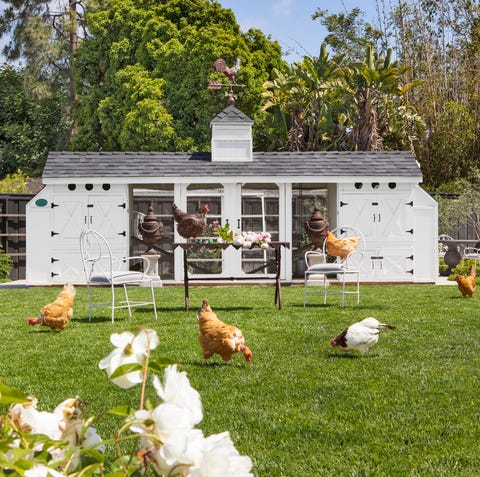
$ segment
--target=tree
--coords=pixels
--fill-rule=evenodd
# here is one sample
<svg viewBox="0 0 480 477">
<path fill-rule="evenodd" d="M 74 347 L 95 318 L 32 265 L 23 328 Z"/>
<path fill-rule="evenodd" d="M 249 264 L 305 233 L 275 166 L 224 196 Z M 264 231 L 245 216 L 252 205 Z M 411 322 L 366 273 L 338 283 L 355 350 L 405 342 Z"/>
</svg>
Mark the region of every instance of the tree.
<svg viewBox="0 0 480 477">
<path fill-rule="evenodd" d="M 447 232 L 460 224 L 464 224 L 472 226 L 475 231 L 477 238 L 480 238 L 480 169 L 475 168 L 472 173 L 472 178 L 468 180 L 464 178 L 460 178 L 454 181 L 450 184 L 450 188 L 455 192 L 455 198 L 446 198 L 438 197 L 437 199 L 439 206 L 439 227 L 440 231 Z"/>
<path fill-rule="evenodd" d="M 246 86 L 238 90 L 237 106 L 261 126 L 263 117 L 260 108 L 262 85 L 269 78 L 274 67 L 283 69 L 279 44 L 269 41 L 258 29 L 241 33 L 232 11 L 221 7 L 218 2 L 206 0 L 170 0 L 162 2 L 147 0 L 140 3 L 132 0 L 112 0 L 106 8 L 97 10 L 86 16 L 91 37 L 77 50 L 75 66 L 79 80 L 79 96 L 75 115 L 79 130 L 71 143 L 74 149 L 122 149 L 134 147 L 183 150 L 208 149 L 210 145 L 210 121 L 226 104 L 223 91 L 212 91 L 207 89 L 209 79 L 224 81 L 225 77 L 214 71 L 213 62 L 220 57 L 233 64 L 238 56 L 241 60 L 241 68 L 237 80 Z M 155 123 L 152 127 L 146 127 L 150 119 Z"/>
<path fill-rule="evenodd" d="M 59 139 L 67 127 L 61 113 L 61 100 L 57 97 L 40 100 L 34 97 L 35 80 L 29 77 L 25 70 L 6 66 L 0 67 L 0 89 L 2 93 L 0 97 L 0 177 L 20 169 L 28 175 L 32 177 L 40 175 L 49 150 L 57 149 Z"/>
<path fill-rule="evenodd" d="M 291 66 L 287 73 L 277 73 L 275 80 L 266 83 L 265 102 L 264 109 L 271 111 L 272 129 L 282 140 L 280 147 L 290 150 L 348 149 L 358 150 L 411 149 L 422 123 L 411 104 L 406 99 L 406 93 L 419 83 L 413 82 L 406 84 L 402 81 L 407 68 L 391 61 L 391 51 L 384 57 L 378 56 L 371 46 L 367 46 L 363 61 L 351 61 L 344 54 L 330 59 L 324 43 L 318 57 L 305 57 L 303 61 Z"/>
<path fill-rule="evenodd" d="M 345 104 L 342 97 L 344 85 L 341 71 L 344 55 L 330 59 L 327 51 L 326 44 L 322 44 L 318 57 L 305 57 L 303 61 L 295 64 L 287 69 L 285 73 L 276 70 L 274 79 L 264 84 L 265 91 L 263 95 L 265 101 L 263 109 L 270 112 L 271 137 L 277 137 L 276 147 L 292 151 L 316 150 L 321 149 L 338 149 L 343 142 L 345 133 L 344 120 Z"/>
<path fill-rule="evenodd" d="M 319 19 L 321 24 L 327 29 L 328 33 L 324 41 L 336 55 L 345 55 L 348 59 L 355 61 L 361 61 L 365 50 L 369 45 L 376 45 L 382 37 L 382 33 L 370 24 L 364 21 L 364 14 L 360 8 L 353 8 L 349 13 L 329 14 L 328 10 L 317 9 L 312 16 L 313 21 Z"/>
<path fill-rule="evenodd" d="M 72 122 L 72 114 L 73 106 L 76 100 L 76 90 L 72 67 L 72 61 L 73 55 L 81 40 L 85 38 L 87 34 L 84 22 L 84 12 L 86 0 L 68 0 L 54 3 L 58 10 L 52 10 L 53 3 L 45 0 L 5 0 L 6 7 L 0 18 L 0 38 L 8 38 L 2 52 L 9 61 L 23 60 L 25 66 L 25 70 L 30 77 L 35 79 L 35 88 L 33 92 L 40 101 L 55 96 L 59 97 L 59 91 L 64 94 L 63 112 L 70 122 L 70 135 L 76 128 Z"/>
<path fill-rule="evenodd" d="M 399 61 L 410 66 L 406 74 L 410 81 L 414 78 L 423 81 L 421 85 L 408 93 L 408 98 L 425 121 L 425 134 L 419 138 L 416 148 L 416 155 L 421 165 L 426 186 L 433 189 L 461 177 L 472 179 L 479 165 L 480 149 L 480 124 L 477 119 L 480 114 L 480 104 L 478 92 L 480 85 L 478 71 L 480 67 L 480 6 L 478 2 L 441 0 L 412 0 L 399 2 L 390 12 L 390 18 L 383 23 L 390 26 L 383 36 L 393 40 L 392 46 Z"/>
<path fill-rule="evenodd" d="M 361 150 L 380 150 L 386 148 L 404 148 L 413 149 L 413 142 L 416 136 L 416 132 L 422 124 L 420 118 L 415 112 L 413 106 L 405 100 L 406 93 L 420 84 L 417 80 L 407 84 L 403 83 L 404 74 L 408 69 L 391 60 L 392 51 L 388 50 L 387 54 L 383 57 L 378 55 L 371 46 L 367 46 L 365 58 L 362 62 L 355 62 L 351 66 L 347 81 L 352 95 L 352 103 L 355 107 L 352 117 L 351 148 Z M 388 139 L 393 136 L 397 139 L 393 144 L 388 144 Z"/>
</svg>

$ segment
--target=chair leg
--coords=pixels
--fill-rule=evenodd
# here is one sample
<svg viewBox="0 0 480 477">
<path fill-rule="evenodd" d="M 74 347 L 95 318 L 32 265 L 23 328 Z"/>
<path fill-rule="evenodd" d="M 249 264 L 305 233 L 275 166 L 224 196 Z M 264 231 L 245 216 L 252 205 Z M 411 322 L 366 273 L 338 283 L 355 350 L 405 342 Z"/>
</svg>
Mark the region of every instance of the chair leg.
<svg viewBox="0 0 480 477">
<path fill-rule="evenodd" d="M 307 295 L 307 278 L 305 278 L 304 281 L 304 308 L 306 307 Z"/>
<path fill-rule="evenodd" d="M 150 284 L 152 299 L 152 304 L 153 304 L 155 320 L 157 320 L 158 319 L 157 314 L 156 304 L 154 290 L 153 279 Z"/>
<path fill-rule="evenodd" d="M 130 317 L 132 317 L 132 313 L 129 299 L 128 295 L 127 286 L 125 283 L 123 286 L 124 290 L 125 298 L 128 310 L 129 316 Z"/>
<path fill-rule="evenodd" d="M 327 275 L 325 274 L 323 275 L 323 279 L 324 297 L 324 305 L 326 304 L 327 298 Z"/>
<path fill-rule="evenodd" d="M 341 304 L 342 308 L 344 308 L 345 296 L 345 284 L 346 286 L 345 279 L 346 275 L 344 272 L 342 275 L 342 297 Z"/>
<path fill-rule="evenodd" d="M 360 295 L 359 278 L 359 274 L 357 274 L 357 306 L 360 302 Z"/>
<path fill-rule="evenodd" d="M 87 282 L 87 287 L 89 299 L 89 314 L 88 319 L 90 322 L 93 314 L 93 301 L 92 292 L 90 287 L 88 283 Z"/>
<path fill-rule="evenodd" d="M 111 284 L 111 319 L 112 325 L 114 322 L 115 303 L 115 293 L 114 286 L 115 285 Z"/>
</svg>

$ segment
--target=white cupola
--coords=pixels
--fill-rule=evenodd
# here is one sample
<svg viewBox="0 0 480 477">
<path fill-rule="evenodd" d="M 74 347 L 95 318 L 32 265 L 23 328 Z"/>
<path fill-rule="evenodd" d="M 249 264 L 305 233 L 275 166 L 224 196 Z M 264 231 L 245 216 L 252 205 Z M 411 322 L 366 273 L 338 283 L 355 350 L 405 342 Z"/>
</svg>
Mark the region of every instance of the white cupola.
<svg viewBox="0 0 480 477">
<path fill-rule="evenodd" d="M 253 148 L 252 133 L 252 127 L 253 121 L 233 105 L 230 105 L 214 117 L 210 124 L 212 129 L 211 148 L 211 158 L 212 162 L 243 162 L 252 161 L 252 152 Z"/>
</svg>

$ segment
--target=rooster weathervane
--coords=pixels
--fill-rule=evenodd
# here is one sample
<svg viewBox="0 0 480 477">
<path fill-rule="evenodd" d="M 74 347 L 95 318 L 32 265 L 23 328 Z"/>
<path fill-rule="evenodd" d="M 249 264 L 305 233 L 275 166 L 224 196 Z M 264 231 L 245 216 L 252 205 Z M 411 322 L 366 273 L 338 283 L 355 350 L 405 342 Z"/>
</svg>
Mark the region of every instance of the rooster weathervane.
<svg viewBox="0 0 480 477">
<path fill-rule="evenodd" d="M 222 73 L 231 81 L 228 83 L 223 83 L 214 80 L 210 80 L 208 85 L 208 89 L 213 89 L 218 90 L 224 87 L 228 87 L 229 91 L 225 93 L 229 105 L 233 105 L 237 96 L 233 93 L 233 87 L 244 87 L 245 85 L 236 83 L 236 76 L 240 69 L 240 58 L 237 58 L 234 66 L 228 67 L 224 59 L 220 58 L 214 62 L 215 71 Z"/>
</svg>

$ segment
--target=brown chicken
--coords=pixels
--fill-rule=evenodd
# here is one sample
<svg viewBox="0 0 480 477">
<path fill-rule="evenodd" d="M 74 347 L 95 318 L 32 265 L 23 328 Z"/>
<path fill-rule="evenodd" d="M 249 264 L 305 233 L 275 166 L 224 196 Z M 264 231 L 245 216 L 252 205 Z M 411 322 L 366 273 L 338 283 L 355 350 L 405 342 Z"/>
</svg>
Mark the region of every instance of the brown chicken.
<svg viewBox="0 0 480 477">
<path fill-rule="evenodd" d="M 247 362 L 250 362 L 252 358 L 252 353 L 249 348 L 245 345 L 245 340 L 241 331 L 234 326 L 223 323 L 212 310 L 207 299 L 204 299 L 200 310 L 197 316 L 200 330 L 199 340 L 203 350 L 204 358 L 207 359 L 216 353 L 220 355 L 225 363 L 231 360 L 233 355 L 240 351 L 244 356 Z"/>
<path fill-rule="evenodd" d="M 337 238 L 332 232 L 327 230 L 326 235 L 326 250 L 329 255 L 340 257 L 342 259 L 346 258 L 348 254 L 356 250 L 359 244 L 361 237 L 357 236 L 349 237 L 341 239 Z"/>
<path fill-rule="evenodd" d="M 40 317 L 32 317 L 28 318 L 28 324 L 31 326 L 37 325 L 48 326 L 52 330 L 63 330 L 73 315 L 73 304 L 76 292 L 74 286 L 70 284 L 66 284 L 54 302 L 43 307 L 40 314 Z"/>
<path fill-rule="evenodd" d="M 464 298 L 466 296 L 473 297 L 476 287 L 476 269 L 474 265 L 472 265 L 469 273 L 466 277 L 458 274 L 455 277 L 458 287 Z"/>
<path fill-rule="evenodd" d="M 206 215 L 209 210 L 208 204 L 206 204 L 194 214 L 188 214 L 177 207 L 176 204 L 172 204 L 173 217 L 177 225 L 177 231 L 182 237 L 187 239 L 191 238 L 195 238 L 202 235 L 207 225 L 206 219 Z"/>
</svg>

